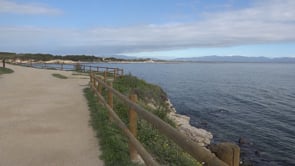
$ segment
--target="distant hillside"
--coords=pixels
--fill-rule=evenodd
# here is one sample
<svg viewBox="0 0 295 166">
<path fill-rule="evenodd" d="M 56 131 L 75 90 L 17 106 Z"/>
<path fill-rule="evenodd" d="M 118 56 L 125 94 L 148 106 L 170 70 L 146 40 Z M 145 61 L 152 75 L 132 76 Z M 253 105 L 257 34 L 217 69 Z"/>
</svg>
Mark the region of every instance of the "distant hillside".
<svg viewBox="0 0 295 166">
<path fill-rule="evenodd" d="M 295 63 L 295 58 L 288 57 L 276 58 L 258 57 L 254 57 L 236 56 L 218 56 L 214 55 L 212 56 L 197 57 L 185 58 L 178 58 L 173 60 L 177 61 L 181 61 L 200 62 L 235 62 L 256 63 L 276 63 L 274 62 L 281 63 Z"/>
<path fill-rule="evenodd" d="M 119 55 L 102 55 L 101 57 L 107 58 L 111 57 L 117 59 L 131 60 L 138 59 L 138 58 L 133 56 Z"/>
<path fill-rule="evenodd" d="M 107 55 L 102 56 L 86 55 L 63 55 L 65 56 L 48 54 L 36 53 L 18 53 L 4 52 L 0 52 L 0 59 L 6 58 L 11 59 L 29 60 L 40 61 L 46 61 L 59 59 L 66 60 L 78 61 L 91 62 L 144 62 L 151 61 L 151 59 L 147 58 L 138 58 L 129 56 L 121 55 L 113 55 L 105 56 Z"/>
<path fill-rule="evenodd" d="M 16 53 L 4 52 L 0 52 L 0 58 L 11 58 L 16 57 Z"/>
</svg>

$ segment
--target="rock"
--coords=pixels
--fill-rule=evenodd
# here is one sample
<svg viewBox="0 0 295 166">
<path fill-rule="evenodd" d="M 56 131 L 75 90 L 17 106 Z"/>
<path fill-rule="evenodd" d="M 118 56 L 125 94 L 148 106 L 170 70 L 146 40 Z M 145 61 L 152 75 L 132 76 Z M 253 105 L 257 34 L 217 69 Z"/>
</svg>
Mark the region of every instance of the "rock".
<svg viewBox="0 0 295 166">
<path fill-rule="evenodd" d="M 175 112 L 176 114 L 176 111 L 173 105 L 170 101 L 169 99 L 167 100 L 166 101 L 167 109 L 168 107 L 170 112 Z"/>
<path fill-rule="evenodd" d="M 213 136 L 211 133 L 203 129 L 197 128 L 191 125 L 190 124 L 190 117 L 183 115 L 177 114 L 175 109 L 169 99 L 168 99 L 164 102 L 166 103 L 166 107 L 168 110 L 167 117 L 170 119 L 175 122 L 176 126 L 177 129 L 187 137 L 201 146 L 205 146 L 209 145 Z M 157 106 L 156 102 L 152 101 L 151 101 L 147 103 L 147 105 L 148 107 L 155 110 L 157 109 Z"/>
<path fill-rule="evenodd" d="M 260 153 L 257 149 L 255 152 L 255 155 L 259 157 L 260 157 Z"/>
<path fill-rule="evenodd" d="M 246 138 L 240 137 L 238 141 L 238 143 L 241 145 L 250 143 L 245 139 Z"/>
<path fill-rule="evenodd" d="M 147 106 L 152 109 L 154 110 L 157 109 L 155 105 L 152 103 L 148 103 Z"/>
<path fill-rule="evenodd" d="M 172 110 L 168 113 L 168 117 L 175 122 L 178 130 L 193 141 L 200 145 L 201 146 L 205 146 L 209 145 L 213 136 L 211 133 L 203 129 L 197 128 L 193 126 L 190 125 L 190 117 L 183 115 L 177 114 L 176 111 Z"/>
<path fill-rule="evenodd" d="M 202 124 L 200 125 L 207 126 L 208 124 L 208 123 L 204 121 L 200 123 Z"/>
</svg>

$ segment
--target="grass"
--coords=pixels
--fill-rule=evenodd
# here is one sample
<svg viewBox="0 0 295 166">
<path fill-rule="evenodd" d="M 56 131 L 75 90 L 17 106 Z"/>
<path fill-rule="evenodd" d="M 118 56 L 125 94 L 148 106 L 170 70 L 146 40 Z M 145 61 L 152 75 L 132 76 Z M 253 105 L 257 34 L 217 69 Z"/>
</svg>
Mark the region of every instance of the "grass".
<svg viewBox="0 0 295 166">
<path fill-rule="evenodd" d="M 109 121 L 108 117 L 108 113 L 106 109 L 100 104 L 98 104 L 97 99 L 93 92 L 88 88 L 87 88 L 85 89 L 84 90 L 84 94 L 87 99 L 91 118 L 90 123 L 93 128 L 96 132 L 97 137 L 99 138 L 100 150 L 102 151 L 102 155 L 100 157 L 104 162 L 106 166 L 123 165 L 121 166 L 127 165 L 131 165 L 129 166 L 135 165 L 129 160 L 129 156 L 127 139 L 116 126 Z"/>
<path fill-rule="evenodd" d="M 60 79 L 65 79 L 69 78 L 65 76 L 60 74 L 55 73 L 51 75 L 53 76 Z"/>
<path fill-rule="evenodd" d="M 12 69 L 0 67 L 0 75 L 3 74 L 7 74 L 15 72 L 12 70 Z"/>
<path fill-rule="evenodd" d="M 96 102 L 97 100 L 90 89 L 85 89 L 85 96 L 87 97 L 91 115 L 91 124 L 96 131 L 99 138 L 102 151 L 102 155 L 101 157 L 105 162 L 106 165 L 134 165 L 129 161 L 128 144 L 127 139 L 117 127 L 110 123 L 108 119 L 107 110 L 101 105 Z M 200 165 L 196 160 L 186 153 L 177 145 L 172 141 L 163 135 L 150 124 L 144 120 L 138 120 L 138 136 L 137 138 L 152 155 L 161 165 L 188 166 Z M 174 122 L 167 118 L 167 107 L 165 103 L 167 96 L 163 90 L 158 86 L 150 84 L 131 75 L 127 75 L 119 78 L 114 81 L 113 86 L 116 89 L 127 96 L 132 92 L 138 94 L 139 104 L 142 106 L 152 112 L 172 126 L 175 126 Z M 128 107 L 121 101 L 118 98 L 114 97 L 114 109 L 125 124 L 128 124 Z M 156 111 L 146 106 L 147 103 L 152 103 L 157 107 Z M 103 95 L 107 95 L 107 91 L 104 88 Z"/>
</svg>

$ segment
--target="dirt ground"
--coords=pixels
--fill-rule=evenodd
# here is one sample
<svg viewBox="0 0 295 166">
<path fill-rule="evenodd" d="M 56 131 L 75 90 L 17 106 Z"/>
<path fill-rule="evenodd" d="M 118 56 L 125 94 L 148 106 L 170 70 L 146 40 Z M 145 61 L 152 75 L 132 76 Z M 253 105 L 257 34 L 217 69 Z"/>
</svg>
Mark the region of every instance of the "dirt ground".
<svg viewBox="0 0 295 166">
<path fill-rule="evenodd" d="M 72 72 L 36 69 L 25 67 L 6 65 L 15 72 L 11 74 L 0 75 L 0 166 L 90 166 L 94 165 L 99 166 L 104 164 L 99 158 L 100 153 L 98 144 L 93 131 L 89 124 L 89 113 L 87 103 L 82 91 L 88 84 L 89 79 L 82 79 L 72 75 Z M 53 77 L 51 73 L 59 73 L 68 76 L 70 79 L 61 79 Z"/>
</svg>

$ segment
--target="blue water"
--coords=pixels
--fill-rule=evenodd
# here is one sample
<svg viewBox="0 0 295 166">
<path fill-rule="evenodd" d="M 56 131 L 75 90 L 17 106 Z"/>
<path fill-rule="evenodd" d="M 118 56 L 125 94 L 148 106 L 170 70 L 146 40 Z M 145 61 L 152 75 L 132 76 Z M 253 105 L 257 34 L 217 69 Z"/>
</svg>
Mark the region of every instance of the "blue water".
<svg viewBox="0 0 295 166">
<path fill-rule="evenodd" d="M 195 126 L 204 128 L 212 132 L 214 136 L 214 142 L 231 141 L 238 142 L 239 138 L 243 138 L 248 143 L 241 145 L 243 160 L 249 161 L 254 165 L 284 166 L 295 165 L 295 64 L 225 63 L 187 63 L 183 64 L 97 64 L 100 66 L 109 66 L 123 68 L 127 74 L 129 72 L 147 81 L 161 86 L 167 93 L 178 113 L 188 115 L 191 119 L 191 124 Z"/>
</svg>

